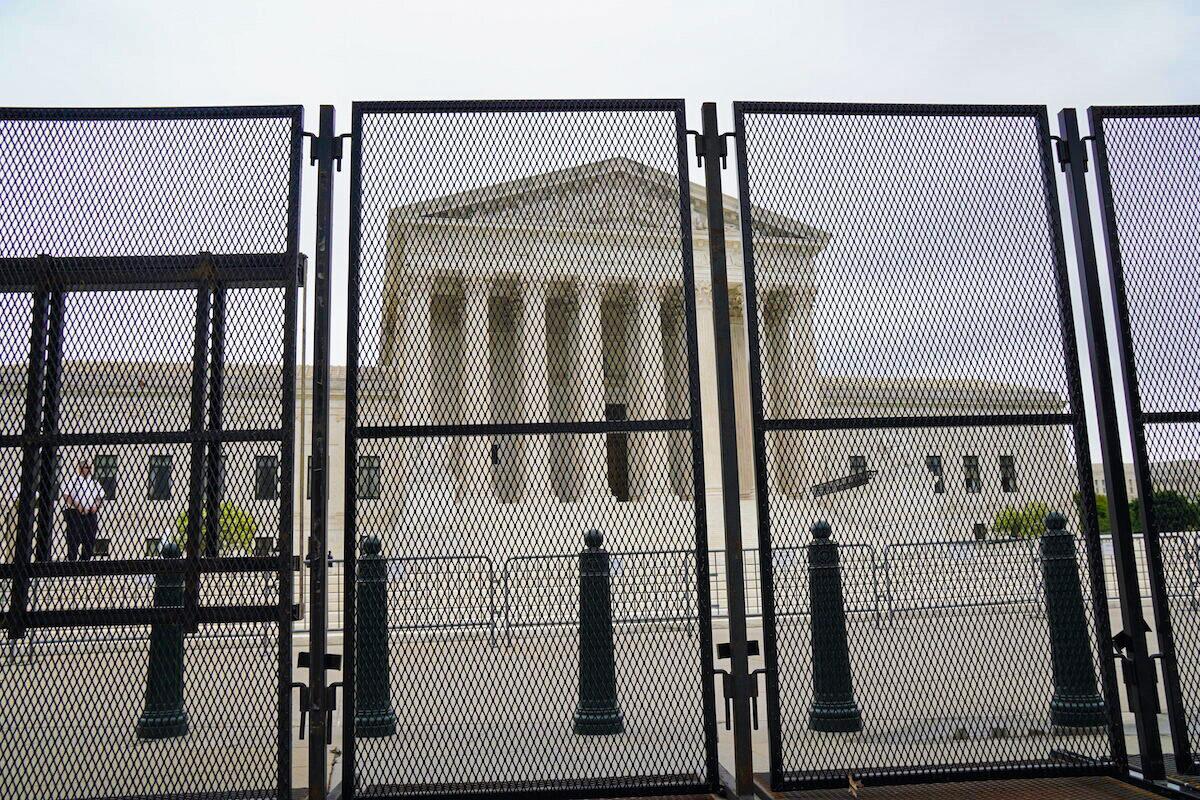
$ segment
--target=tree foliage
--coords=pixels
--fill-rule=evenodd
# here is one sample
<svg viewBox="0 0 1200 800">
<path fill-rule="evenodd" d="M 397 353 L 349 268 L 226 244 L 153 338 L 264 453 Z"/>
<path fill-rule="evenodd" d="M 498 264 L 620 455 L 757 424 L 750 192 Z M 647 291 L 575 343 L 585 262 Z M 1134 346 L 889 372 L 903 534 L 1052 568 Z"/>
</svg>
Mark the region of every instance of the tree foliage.
<svg viewBox="0 0 1200 800">
<path fill-rule="evenodd" d="M 259 528 L 258 523 L 250 513 L 232 503 L 219 504 L 218 539 L 221 552 L 239 551 L 247 553 L 251 551 L 255 535 Z M 176 516 L 176 532 L 175 541 L 183 548 L 187 533 L 188 517 L 186 511 Z M 203 540 L 203 523 L 206 518 L 206 511 L 202 513 L 201 532 L 201 540 Z"/>
<path fill-rule="evenodd" d="M 1184 495 L 1172 490 L 1161 490 L 1153 493 L 1152 511 L 1157 529 L 1162 533 L 1200 530 L 1200 504 Z M 1138 533 L 1143 533 L 1140 514 L 1140 499 L 1136 498 L 1129 503 L 1132 529 Z"/>
<path fill-rule="evenodd" d="M 1011 506 L 1005 508 L 998 513 L 994 521 L 993 528 L 997 536 L 1004 538 L 1029 538 L 1041 536 L 1045 530 L 1045 518 L 1051 511 L 1045 502 L 1033 501 L 1019 507 Z"/>
</svg>

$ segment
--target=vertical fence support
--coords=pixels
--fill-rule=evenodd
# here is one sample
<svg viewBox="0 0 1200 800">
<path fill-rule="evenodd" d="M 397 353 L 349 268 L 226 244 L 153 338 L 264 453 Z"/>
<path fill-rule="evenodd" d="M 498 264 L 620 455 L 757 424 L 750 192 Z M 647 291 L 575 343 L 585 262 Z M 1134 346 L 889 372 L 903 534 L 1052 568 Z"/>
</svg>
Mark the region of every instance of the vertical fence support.
<svg viewBox="0 0 1200 800">
<path fill-rule="evenodd" d="M 310 652 L 309 681 L 311 704 L 309 709 L 310 731 L 308 765 L 310 800 L 326 800 L 327 778 L 325 769 L 327 733 L 326 701 L 327 603 L 327 565 L 328 465 L 331 266 L 333 201 L 333 164 L 338 140 L 335 133 L 335 108 L 331 105 L 321 105 L 320 110 L 319 132 L 312 146 L 312 156 L 318 167 L 316 236 L 314 270 L 314 340 L 311 496 L 311 527 L 306 559 L 310 574 Z M 342 784 L 352 786 L 352 776 Z"/>
<path fill-rule="evenodd" d="M 227 290 L 223 285 L 217 285 L 214 294 L 212 310 L 210 390 L 208 426 L 211 431 L 218 432 L 223 428 L 224 405 L 225 341 Z M 222 444 L 218 439 L 209 442 L 205 469 L 206 473 L 203 528 L 203 557 L 214 558 L 220 556 L 220 503 L 223 487 L 221 452 Z"/>
<path fill-rule="evenodd" d="M 46 351 L 43 404 L 42 433 L 58 434 L 61 403 L 62 358 L 65 320 L 66 292 L 58 290 L 51 292 Z M 58 469 L 59 454 L 56 445 L 47 445 L 43 448 L 40 462 L 36 525 L 33 559 L 38 562 L 52 561 L 54 514 L 57 506 L 55 487 Z M 74 465 L 67 465 L 73 470 Z"/>
<path fill-rule="evenodd" d="M 208 382 L 210 328 L 212 301 L 212 287 L 207 283 L 196 291 L 196 306 L 194 323 L 193 361 L 191 375 L 189 430 L 193 438 L 189 446 L 189 485 L 184 552 L 186 571 L 184 599 L 185 617 L 185 630 L 190 633 L 198 630 L 200 582 L 199 560 L 205 485 L 206 444 L 200 434 L 204 429 Z M 200 268 L 211 267 L 209 258 L 202 254 L 200 258 Z"/>
<path fill-rule="evenodd" d="M 716 104 L 709 102 L 702 105 L 702 131 L 696 145 L 704 164 L 705 174 L 716 375 L 726 567 L 726 596 L 729 614 L 730 662 L 733 690 L 734 790 L 738 797 L 753 794 L 753 758 L 751 736 L 750 684 L 745 606 L 743 549 L 734 385 L 722 181 L 723 161 L 727 152 L 724 138 L 718 131 Z"/>
<path fill-rule="evenodd" d="M 1123 461 L 1113 381 L 1086 182 L 1086 148 L 1080 137 L 1075 109 L 1067 108 L 1060 112 L 1058 119 L 1061 136 L 1059 156 L 1067 176 L 1068 196 L 1092 380 L 1093 396 L 1099 431 L 1099 442 L 1109 506 L 1109 518 L 1112 529 L 1114 564 L 1119 595 L 1126 653 L 1121 659 L 1130 702 L 1134 706 L 1138 745 L 1144 778 L 1155 780 L 1166 777 L 1156 713 L 1156 668 L 1148 653 L 1146 631 L 1123 469 Z"/>
<path fill-rule="evenodd" d="M 50 291 L 40 287 L 34 294 L 32 306 L 23 431 L 27 441 L 23 442 L 17 505 L 17 525 L 13 554 L 14 575 L 11 584 L 8 638 L 15 639 L 25 636 L 25 619 L 28 609 L 30 582 L 28 570 L 33 548 L 35 529 L 37 479 L 39 472 L 40 449 L 33 439 L 40 430 L 45 373 L 47 334 L 50 312 Z"/>
</svg>

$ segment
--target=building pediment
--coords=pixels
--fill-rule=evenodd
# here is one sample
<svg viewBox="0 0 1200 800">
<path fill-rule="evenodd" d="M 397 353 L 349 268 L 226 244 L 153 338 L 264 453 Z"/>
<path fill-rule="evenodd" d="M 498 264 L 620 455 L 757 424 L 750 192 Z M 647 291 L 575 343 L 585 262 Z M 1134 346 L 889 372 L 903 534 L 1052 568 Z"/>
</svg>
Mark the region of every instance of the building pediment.
<svg viewBox="0 0 1200 800">
<path fill-rule="evenodd" d="M 627 158 L 612 158 L 454 194 L 396 209 L 399 223 L 429 220 L 472 222 L 477 224 L 616 229 L 669 229 L 678 226 L 678 181 L 675 175 Z M 821 248 L 829 238 L 827 233 L 780 214 L 756 207 L 752 209 L 757 235 L 802 241 Z M 690 184 L 690 202 L 693 230 L 704 231 L 707 227 L 707 200 L 703 185 Z M 738 199 L 726 195 L 724 205 L 725 227 L 731 236 L 740 236 Z"/>
</svg>

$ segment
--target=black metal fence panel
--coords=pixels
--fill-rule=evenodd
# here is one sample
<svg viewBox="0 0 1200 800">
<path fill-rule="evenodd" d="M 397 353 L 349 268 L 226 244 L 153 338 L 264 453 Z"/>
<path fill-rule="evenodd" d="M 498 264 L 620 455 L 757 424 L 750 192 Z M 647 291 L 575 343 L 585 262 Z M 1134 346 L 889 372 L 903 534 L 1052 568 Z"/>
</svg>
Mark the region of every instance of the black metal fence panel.
<svg viewBox="0 0 1200 800">
<path fill-rule="evenodd" d="M 0 490 L 4 495 L 0 531 L 0 623 L 8 635 L 0 659 L 0 795 L 8 797 L 291 797 L 291 705 L 292 497 L 301 108 L 294 106 L 184 109 L 0 109 Z"/>
<path fill-rule="evenodd" d="M 1109 639 L 1110 622 L 1048 127 L 1045 108 L 735 103 L 753 419 L 771 779 L 775 788 L 845 784 L 847 774 L 877 782 L 982 774 L 1046 774 L 1108 769 L 1124 748 L 1112 662 L 1100 649 Z M 875 581 L 863 580 L 862 547 L 880 552 Z"/>
<path fill-rule="evenodd" d="M 1144 532 L 1149 587 L 1143 596 L 1162 658 L 1162 672 L 1177 766 L 1184 771 L 1195 770 L 1195 752 L 1200 740 L 1200 618 L 1196 600 L 1178 578 L 1182 570 L 1194 569 L 1196 533 L 1200 528 L 1200 396 L 1197 392 L 1200 321 L 1197 317 L 1200 248 L 1200 106 L 1157 107 L 1095 107 L 1088 110 L 1097 156 L 1096 172 L 1126 392 L 1124 399 L 1130 415 L 1137 500 L 1130 502 L 1134 528 Z"/>
<path fill-rule="evenodd" d="M 709 788 L 716 786 L 715 713 L 691 231 L 697 195 L 688 181 L 683 101 L 359 103 L 354 106 L 347 407 L 344 792 L 363 796 L 642 793 Z M 396 600 L 403 580 L 389 571 L 419 559 L 432 570 L 420 608 Z M 465 606 L 477 627 L 424 625 L 421 620 L 458 621 Z M 487 568 L 506 591 L 485 593 L 481 580 Z M 651 618 L 644 624 L 622 624 L 629 614 Z M 494 635 L 500 618 L 508 625 L 503 642 Z M 467 568 L 452 581 L 438 570 Z"/>
</svg>

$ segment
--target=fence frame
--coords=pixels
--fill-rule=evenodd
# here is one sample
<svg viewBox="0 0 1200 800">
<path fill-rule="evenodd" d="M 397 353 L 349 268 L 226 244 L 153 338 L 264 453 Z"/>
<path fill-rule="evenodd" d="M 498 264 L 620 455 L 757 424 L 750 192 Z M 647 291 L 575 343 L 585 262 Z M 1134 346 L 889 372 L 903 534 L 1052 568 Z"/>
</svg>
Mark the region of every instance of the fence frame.
<svg viewBox="0 0 1200 800">
<path fill-rule="evenodd" d="M 1158 423 L 1200 422 L 1200 408 L 1182 412 L 1145 412 L 1142 407 L 1133 335 L 1104 124 L 1106 120 L 1124 118 L 1200 118 L 1200 106 L 1091 106 L 1087 111 L 1096 164 L 1092 174 L 1099 202 L 1101 229 L 1105 244 L 1105 275 L 1110 287 L 1119 369 L 1112 365 L 1101 377 L 1110 393 L 1116 383 L 1124 401 L 1124 420 L 1129 430 L 1150 589 L 1149 598 L 1157 631 L 1169 722 L 1177 769 L 1188 774 L 1197 768 L 1187 724 L 1187 713 L 1183 700 L 1159 533 L 1153 507 L 1154 484 L 1146 444 L 1146 426 Z M 1096 281 L 1095 313 L 1103 311 L 1099 291 L 1099 261 L 1095 255 L 1086 185 L 1082 174 L 1087 170 L 1085 145 L 1079 135 L 1075 108 L 1063 109 L 1059 120 L 1073 155 L 1067 168 L 1072 170 L 1072 190 L 1081 220 L 1077 227 L 1086 227 L 1089 236 L 1081 245 L 1081 264 L 1085 262 L 1091 279 Z M 1136 631 L 1134 654 L 1137 684 L 1129 689 L 1138 693 L 1141 709 L 1156 707 L 1147 704 L 1155 690 L 1157 674 L 1149 654 L 1143 656 L 1145 638 L 1141 594 L 1135 583 L 1122 596 L 1122 607 L 1126 620 L 1126 632 Z M 1109 516 L 1127 526 L 1129 516 L 1120 448 L 1105 458 L 1106 474 L 1114 472 L 1109 487 L 1122 500 Z M 1149 779 L 1165 777 L 1160 754 L 1153 751 L 1150 760 L 1143 756 L 1143 767 Z M 1150 712 L 1139 713 L 1139 735 L 1144 725 L 1157 735 L 1157 721 Z M 1093 357 L 1109 342 L 1105 336 L 1092 343 Z M 1114 405 L 1112 412 L 1115 424 L 1118 415 Z"/>
<path fill-rule="evenodd" d="M 86 629 L 118 625 L 176 624 L 193 634 L 204 624 L 265 622 L 277 624 L 276 792 L 280 800 L 291 797 L 291 773 L 294 455 L 298 297 L 305 258 L 300 251 L 303 106 L 261 106 L 98 108 L 0 108 L 0 119 L 8 121 L 79 123 L 195 122 L 276 119 L 289 121 L 285 250 L 273 253 L 197 253 L 188 255 L 40 256 L 0 258 L 0 291 L 34 294 L 23 434 L 0 436 L 0 446 L 23 448 L 18 507 L 18 530 L 11 563 L 0 564 L 0 580 L 10 580 L 11 601 L 0 620 L 12 641 L 44 628 Z M 196 293 L 188 430 L 173 431 L 60 433 L 58 427 L 65 298 L 70 291 L 114 291 L 189 289 Z M 57 446 L 133 445 L 146 442 L 189 445 L 188 518 L 184 557 L 175 561 L 153 558 L 123 558 L 73 562 L 33 561 L 35 536 L 55 509 L 47 479 Z M 241 288 L 275 288 L 283 290 L 280 419 L 278 427 L 240 430 L 224 428 L 221 418 L 226 290 Z M 279 539 L 276 554 L 212 558 L 201 553 L 202 539 L 212 533 L 200 523 L 201 510 L 219 501 L 220 485 L 205 481 L 214 445 L 231 442 L 279 443 L 279 512 L 272 530 Z M 125 576 L 183 574 L 185 582 L 184 605 L 177 608 L 136 607 L 28 609 L 31 581 L 42 578 Z M 200 604 L 202 575 L 274 573 L 279 583 L 276 602 L 263 604 Z"/>
<path fill-rule="evenodd" d="M 1076 477 L 1089 546 L 1090 597 L 1095 608 L 1097 599 L 1106 597 L 1099 547 L 1099 537 L 1080 369 L 1052 150 L 1047 107 L 1034 105 L 963 105 L 868 103 L 733 102 L 734 134 L 737 147 L 739 198 L 745 268 L 746 308 L 755 474 L 757 492 L 766 687 L 769 723 L 770 785 L 773 790 L 836 785 L 830 780 L 814 778 L 807 781 L 784 766 L 773 581 L 766 434 L 777 431 L 1047 425 L 1069 426 L 1074 439 Z M 1032 120 L 1038 132 L 1038 152 L 1047 219 L 1054 250 L 1053 276 L 1056 281 L 1063 364 L 1068 382 L 1069 413 L 919 415 L 872 418 L 766 419 L 759 336 L 759 321 L 745 117 L 751 114 L 802 115 L 885 115 L 905 117 L 949 116 L 960 117 L 1022 117 Z M 896 782 L 986 779 L 1000 776 L 1110 773 L 1109 764 L 1064 763 L 1054 769 L 1013 765 L 969 767 L 946 765 L 924 769 L 890 769 L 872 777 L 872 782 Z M 1125 763 L 1125 749 L 1119 708 L 1113 666 L 1105 651 L 1110 634 L 1107 614 L 1094 614 L 1102 690 L 1109 703 L 1108 737 L 1114 762 Z"/>
<path fill-rule="evenodd" d="M 393 101 L 355 101 L 352 106 L 349 230 L 345 448 L 345 487 L 353 486 L 359 440 L 441 436 L 659 432 L 680 431 L 690 434 L 692 482 L 695 526 L 697 613 L 701 664 L 704 677 L 697 689 L 701 692 L 705 747 L 705 778 L 702 786 L 626 785 L 619 779 L 603 781 L 604 792 L 640 795 L 673 791 L 713 790 L 719 785 L 715 688 L 709 677 L 712 670 L 712 630 L 709 597 L 707 523 L 693 253 L 691 207 L 685 102 L 681 99 L 657 100 L 624 99 L 620 100 Z M 612 420 L 593 422 L 360 426 L 358 419 L 359 348 L 363 173 L 363 118 L 371 114 L 618 112 L 623 111 L 669 112 L 675 115 L 677 165 L 679 188 L 680 238 L 687 375 L 688 419 Z M 345 640 L 343 714 L 352 721 L 355 707 L 354 669 L 356 552 L 358 519 L 354 491 L 345 491 Z M 352 722 L 344 726 L 342 760 L 343 796 L 349 800 L 356 795 L 356 756 Z M 588 790 L 546 786 L 542 792 L 496 786 L 492 796 L 523 796 L 554 791 L 556 796 L 591 796 L 600 786 Z M 430 791 L 461 797 L 462 786 L 429 787 Z"/>
</svg>

